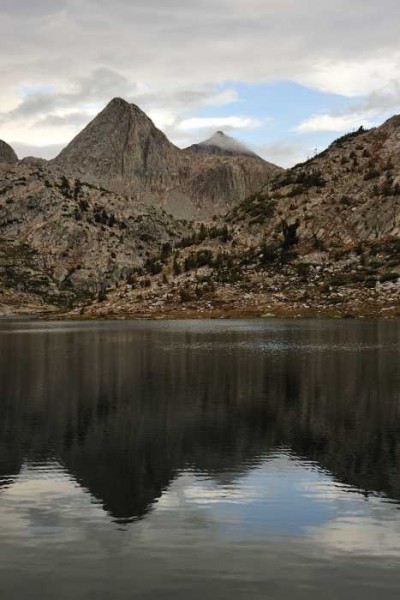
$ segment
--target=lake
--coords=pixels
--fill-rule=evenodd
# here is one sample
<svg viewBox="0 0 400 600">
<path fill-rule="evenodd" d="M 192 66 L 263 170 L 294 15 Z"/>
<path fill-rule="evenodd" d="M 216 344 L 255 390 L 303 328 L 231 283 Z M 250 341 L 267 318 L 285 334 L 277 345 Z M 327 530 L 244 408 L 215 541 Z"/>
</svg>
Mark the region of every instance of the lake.
<svg viewBox="0 0 400 600">
<path fill-rule="evenodd" d="M 380 321 L 320 321 L 280 320 L 133 322 L 35 322 L 28 320 L 1 320 L 0 329 L 0 599 L 96 599 L 281 599 L 399 599 L 400 589 L 400 323 Z"/>
</svg>

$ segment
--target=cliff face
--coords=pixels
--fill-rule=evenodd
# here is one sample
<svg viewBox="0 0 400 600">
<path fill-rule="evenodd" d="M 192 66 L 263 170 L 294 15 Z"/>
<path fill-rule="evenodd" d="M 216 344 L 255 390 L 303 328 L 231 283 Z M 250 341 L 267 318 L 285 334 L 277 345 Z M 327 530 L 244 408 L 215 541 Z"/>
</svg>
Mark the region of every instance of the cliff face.
<svg viewBox="0 0 400 600">
<path fill-rule="evenodd" d="M 139 108 L 120 99 L 114 99 L 59 155 L 53 162 L 54 166 L 88 181 L 100 183 L 111 190 L 126 194 L 135 194 L 140 200 L 149 204 L 162 206 L 173 215 L 188 218 L 208 218 L 226 211 L 236 202 L 259 189 L 269 175 L 281 170 L 259 158 L 255 159 L 248 156 L 220 157 L 201 155 L 177 149 Z M 232 197 L 232 187 L 236 189 Z"/>
<path fill-rule="evenodd" d="M 0 289 L 11 290 L 41 298 L 47 303 L 66 304 L 82 300 L 96 298 L 108 286 L 117 286 L 121 280 L 126 281 L 134 270 L 142 267 L 150 255 L 185 235 L 187 228 L 160 209 L 147 206 L 97 186 L 58 174 L 49 167 L 19 164 L 0 166 Z"/>
<path fill-rule="evenodd" d="M 171 186 L 175 177 L 179 176 L 180 152 L 137 106 L 129 104 L 122 99 L 116 98 L 59 154 L 54 163 L 85 178 L 106 183 L 111 187 L 120 191 L 151 192 L 164 190 Z"/>
<path fill-rule="evenodd" d="M 195 160 L 192 165 L 190 178 L 182 182 L 178 189 L 173 191 L 170 196 L 171 197 L 178 193 L 184 198 L 191 197 L 195 211 L 191 218 L 208 218 L 214 215 L 224 215 L 245 198 L 259 191 L 279 170 L 275 168 L 271 168 L 262 160 L 244 156 L 221 157 L 212 157 L 204 156 L 197 165 Z"/>
<path fill-rule="evenodd" d="M 0 141 L 0 163 L 5 163 L 12 164 L 18 162 L 18 158 L 15 152 L 12 147 L 5 142 L 1 140 Z"/>
</svg>

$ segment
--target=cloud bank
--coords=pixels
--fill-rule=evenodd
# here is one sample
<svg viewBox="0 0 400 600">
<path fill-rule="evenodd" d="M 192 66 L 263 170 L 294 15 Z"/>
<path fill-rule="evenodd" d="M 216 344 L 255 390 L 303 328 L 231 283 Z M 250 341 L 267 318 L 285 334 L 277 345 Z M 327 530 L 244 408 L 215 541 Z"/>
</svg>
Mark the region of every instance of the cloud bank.
<svg viewBox="0 0 400 600">
<path fill-rule="evenodd" d="M 115 95 L 137 103 L 146 110 L 176 143 L 195 141 L 205 122 L 197 114 L 207 107 L 231 106 L 230 124 L 241 128 L 246 118 L 249 128 L 255 127 L 256 117 L 240 112 L 240 99 L 233 82 L 259 83 L 286 80 L 332 94 L 339 94 L 354 99 L 354 108 L 347 114 L 313 114 L 297 127 L 301 133 L 321 130 L 342 131 L 360 119 L 366 122 L 397 110 L 400 104 L 400 43 L 398 33 L 400 6 L 397 0 L 363 0 L 322 2 L 318 0 L 195 0 L 147 0 L 145 4 L 136 0 L 56 0 L 0 0 L 0 34 L 2 41 L 0 64 L 2 91 L 0 102 L 0 138 L 33 148 L 56 146 L 67 142 Z"/>
</svg>

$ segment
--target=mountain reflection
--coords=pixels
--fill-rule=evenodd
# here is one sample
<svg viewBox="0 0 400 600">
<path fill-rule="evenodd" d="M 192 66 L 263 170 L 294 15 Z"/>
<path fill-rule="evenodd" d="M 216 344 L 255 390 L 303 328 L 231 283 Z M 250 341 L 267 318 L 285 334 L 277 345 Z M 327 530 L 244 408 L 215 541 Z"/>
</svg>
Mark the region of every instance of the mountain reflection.
<svg viewBox="0 0 400 600">
<path fill-rule="evenodd" d="M 188 468 L 208 474 L 218 482 L 239 477 L 269 453 L 283 447 L 329 471 L 338 480 L 367 492 L 381 492 L 400 502 L 400 418 L 398 365 L 400 326 L 392 323 L 293 323 L 259 324 L 153 324 L 23 325 L 5 324 L 0 339 L 0 489 L 12 483 L 24 462 L 50 458 L 58 461 L 120 523 L 142 517 L 178 474 Z"/>
</svg>

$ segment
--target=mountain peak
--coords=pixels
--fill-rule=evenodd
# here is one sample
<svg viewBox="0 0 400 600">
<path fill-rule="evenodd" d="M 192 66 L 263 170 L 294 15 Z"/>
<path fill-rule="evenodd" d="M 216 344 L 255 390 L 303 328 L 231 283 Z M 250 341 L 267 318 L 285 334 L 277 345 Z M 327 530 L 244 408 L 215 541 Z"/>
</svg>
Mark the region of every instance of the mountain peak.
<svg viewBox="0 0 400 600">
<path fill-rule="evenodd" d="M 108 103 L 100 114 L 106 113 L 117 113 L 121 114 L 128 113 L 134 114 L 135 116 L 139 115 L 149 121 L 150 120 L 146 113 L 139 108 L 136 104 L 129 102 L 119 97 L 115 97 Z"/>
<path fill-rule="evenodd" d="M 163 177 L 167 180 L 177 169 L 180 152 L 154 124 L 150 118 L 137 106 L 117 97 L 111 100 L 107 105 L 70 143 L 55 159 L 55 164 L 90 181 L 107 181 L 116 191 L 125 191 L 130 186 L 138 192 L 149 191 L 158 186 L 158 180 Z"/>
<path fill-rule="evenodd" d="M 190 146 L 187 150 L 197 154 L 229 156 L 244 156 L 261 159 L 258 155 L 251 150 L 243 143 L 219 130 L 214 133 L 211 137 L 204 141 Z"/>
<path fill-rule="evenodd" d="M 187 152 L 176 147 L 139 107 L 116 97 L 88 124 L 52 162 L 59 169 L 89 183 L 100 183 L 109 189 L 135 197 L 139 200 L 155 204 L 161 203 L 175 214 L 186 217 L 201 212 L 206 215 L 221 213 L 237 198 L 243 199 L 261 187 L 270 173 L 279 169 L 262 160 L 239 142 L 219 131 L 206 144 L 211 144 L 211 151 Z M 238 161 L 242 168 L 237 167 Z"/>
<path fill-rule="evenodd" d="M 109 105 L 118 104 L 125 105 L 129 105 L 129 103 L 124 99 L 120 97 L 114 97 L 109 103 Z"/>
</svg>

